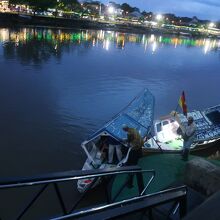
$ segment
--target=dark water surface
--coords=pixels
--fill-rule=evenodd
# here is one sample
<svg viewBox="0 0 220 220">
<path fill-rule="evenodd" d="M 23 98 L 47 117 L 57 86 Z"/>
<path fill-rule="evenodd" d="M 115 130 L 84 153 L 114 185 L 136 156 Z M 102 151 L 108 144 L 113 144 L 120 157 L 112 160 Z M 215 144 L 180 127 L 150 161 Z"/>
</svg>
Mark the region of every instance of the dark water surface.
<svg viewBox="0 0 220 220">
<path fill-rule="evenodd" d="M 183 37 L 127 34 L 114 32 L 47 29 L 35 28 L 25 28 L 15 29 L 5 28 L 0 30 L 0 146 L 1 150 L 0 159 L 1 166 L 0 171 L 0 176 L 18 176 L 76 169 L 81 169 L 85 157 L 80 147 L 80 143 L 90 134 L 101 126 L 123 108 L 143 88 L 148 87 L 156 98 L 155 117 L 168 113 L 176 107 L 181 91 L 185 90 L 187 102 L 189 110 L 200 109 L 214 105 L 219 104 L 220 100 L 219 86 L 220 82 L 220 40 L 208 39 L 191 39 Z"/>
</svg>

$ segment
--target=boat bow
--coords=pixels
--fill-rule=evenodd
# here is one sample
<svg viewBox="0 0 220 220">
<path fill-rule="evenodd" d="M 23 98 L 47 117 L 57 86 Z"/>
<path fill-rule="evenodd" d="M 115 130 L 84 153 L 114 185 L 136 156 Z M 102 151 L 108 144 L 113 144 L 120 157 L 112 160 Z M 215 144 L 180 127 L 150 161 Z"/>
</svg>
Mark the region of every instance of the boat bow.
<svg viewBox="0 0 220 220">
<path fill-rule="evenodd" d="M 107 134 L 118 140 L 118 141 L 122 143 L 124 139 L 127 139 L 126 132 L 124 132 L 122 128 L 125 124 L 129 127 L 136 128 L 134 129 L 138 130 L 142 138 L 144 138 L 149 132 L 153 122 L 154 113 L 154 109 L 155 99 L 151 92 L 147 89 L 145 89 L 137 96 L 118 114 L 110 121 L 103 127 L 89 137 L 87 141 L 88 142 L 101 135 L 102 134 Z"/>
</svg>

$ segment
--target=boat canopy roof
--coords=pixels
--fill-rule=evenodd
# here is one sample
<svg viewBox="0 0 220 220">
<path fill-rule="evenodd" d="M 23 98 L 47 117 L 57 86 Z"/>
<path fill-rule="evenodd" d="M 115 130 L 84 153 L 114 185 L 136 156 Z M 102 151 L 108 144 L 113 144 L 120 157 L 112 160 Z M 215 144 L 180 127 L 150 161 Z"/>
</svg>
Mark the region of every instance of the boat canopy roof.
<svg viewBox="0 0 220 220">
<path fill-rule="evenodd" d="M 140 135 L 144 137 L 148 134 L 150 129 L 153 122 L 154 112 L 154 107 L 155 101 L 154 97 L 151 92 L 147 89 L 145 89 L 137 96 L 117 115 L 102 128 L 90 136 L 87 141 L 88 142 L 101 135 L 102 134 L 106 134 L 111 136 L 117 140 L 121 142 L 122 140 L 127 138 L 127 136 L 126 132 L 122 129 L 125 124 L 129 127 L 134 128 L 139 131 Z"/>
<path fill-rule="evenodd" d="M 192 116 L 194 118 L 194 122 L 196 126 L 196 132 L 194 142 L 201 142 L 205 141 L 216 140 L 220 138 L 220 104 L 215 106 L 214 106 L 204 109 L 206 110 L 201 111 L 195 110 L 187 113 L 188 116 Z M 178 113 L 180 120 L 182 124 L 186 124 L 187 123 L 187 119 L 182 113 Z"/>
</svg>

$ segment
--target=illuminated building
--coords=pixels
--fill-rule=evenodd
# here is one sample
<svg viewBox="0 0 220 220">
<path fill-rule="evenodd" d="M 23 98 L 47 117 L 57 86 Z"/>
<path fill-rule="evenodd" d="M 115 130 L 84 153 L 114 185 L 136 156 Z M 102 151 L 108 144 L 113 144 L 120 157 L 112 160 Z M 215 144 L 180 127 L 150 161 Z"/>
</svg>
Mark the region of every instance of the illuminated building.
<svg viewBox="0 0 220 220">
<path fill-rule="evenodd" d="M 0 11 L 7 11 L 8 9 L 9 1 L 7 0 L 0 0 Z"/>
</svg>

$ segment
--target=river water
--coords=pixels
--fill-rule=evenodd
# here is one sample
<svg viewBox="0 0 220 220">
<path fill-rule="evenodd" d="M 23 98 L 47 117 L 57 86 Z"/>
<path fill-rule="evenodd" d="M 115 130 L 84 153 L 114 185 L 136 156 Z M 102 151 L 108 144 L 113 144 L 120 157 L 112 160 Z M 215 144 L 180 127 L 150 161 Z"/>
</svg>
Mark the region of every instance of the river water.
<svg viewBox="0 0 220 220">
<path fill-rule="evenodd" d="M 155 108 L 155 117 L 166 114 L 176 108 L 180 94 L 184 90 L 186 94 L 186 100 L 189 110 L 200 109 L 218 104 L 220 100 L 219 86 L 220 80 L 220 40 L 210 39 L 195 39 L 183 37 L 165 36 L 150 34 L 142 35 L 121 33 L 117 32 L 84 30 L 67 30 L 36 28 L 25 28 L 0 28 L 0 37 L 0 145 L 1 149 L 0 160 L 1 165 L 0 172 L 1 177 L 8 176 L 22 176 L 76 169 L 81 169 L 85 156 L 80 147 L 80 143 L 90 134 L 110 119 L 134 98 L 136 94 L 146 87 L 152 92 L 156 99 Z"/>
</svg>

